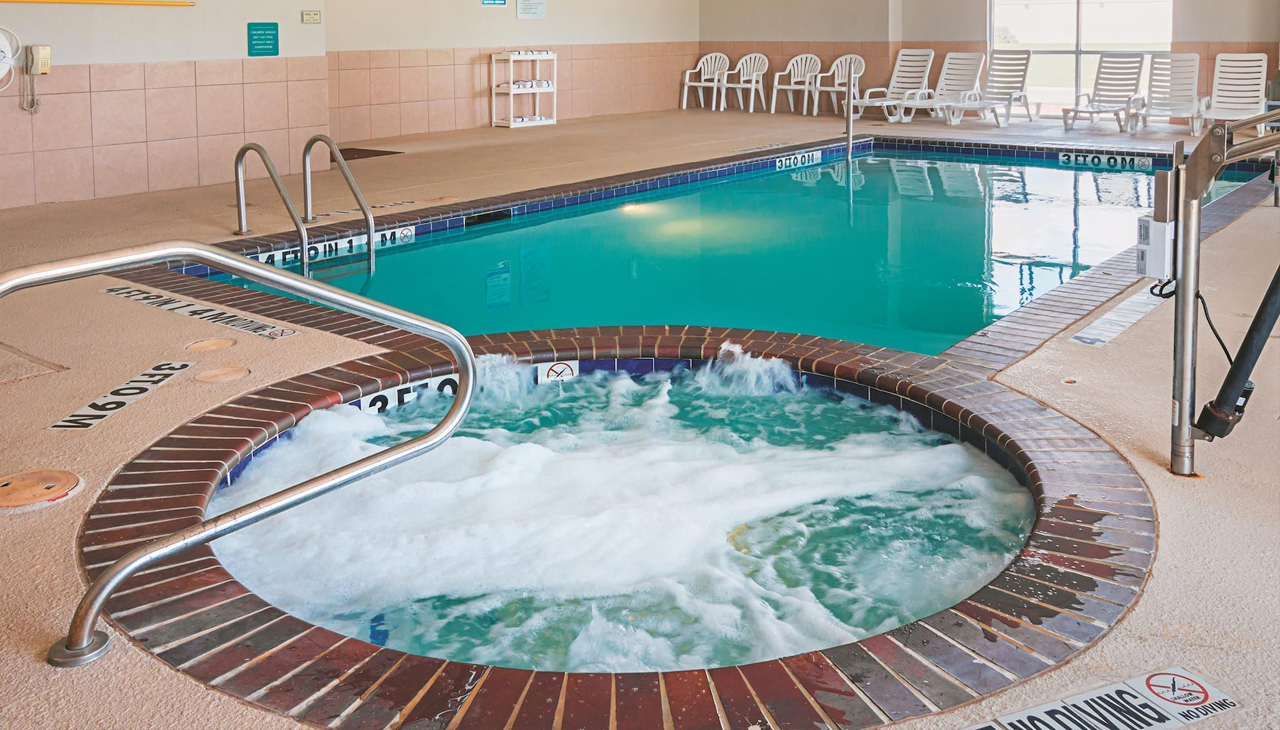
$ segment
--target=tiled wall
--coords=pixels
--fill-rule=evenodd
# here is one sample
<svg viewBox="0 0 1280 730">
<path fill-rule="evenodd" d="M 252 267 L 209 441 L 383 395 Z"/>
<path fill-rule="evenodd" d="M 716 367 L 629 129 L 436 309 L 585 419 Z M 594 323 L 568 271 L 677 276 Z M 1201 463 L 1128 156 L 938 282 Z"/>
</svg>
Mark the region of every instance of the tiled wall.
<svg viewBox="0 0 1280 730">
<path fill-rule="evenodd" d="M 770 87 L 776 72 L 783 71 L 791 58 L 804 53 L 812 53 L 820 57 L 825 73 L 836 58 L 845 54 L 858 54 L 867 63 L 859 87 L 864 90 L 887 85 L 897 52 L 902 48 L 933 48 L 936 53 L 931 82 L 936 82 L 945 55 L 950 52 L 987 52 L 986 41 L 920 41 L 898 42 L 872 41 L 828 42 L 784 41 L 701 41 L 700 54 L 715 52 L 726 53 L 730 58 L 732 68 L 741 57 L 749 53 L 762 53 L 769 58 L 769 68 L 766 74 L 766 88 Z M 822 111 L 829 111 L 829 99 L 823 99 Z M 787 109 L 786 103 L 780 94 L 779 103 L 781 109 Z M 801 101 L 797 98 L 797 109 Z"/>
<path fill-rule="evenodd" d="M 505 48 L 446 48 L 409 50 L 330 52 L 329 57 L 330 128 L 339 142 L 487 126 L 490 122 L 490 55 Z M 697 62 L 697 42 L 658 43 L 546 46 L 558 54 L 558 112 L 561 119 L 677 108 L 681 71 Z"/>
<path fill-rule="evenodd" d="M 300 148 L 311 134 L 328 131 L 328 65 L 324 56 L 214 61 L 55 66 L 51 74 L 37 79 L 41 110 L 33 115 L 21 110 L 17 103 L 18 81 L 0 95 L 0 208 L 42 203 L 97 198 L 232 181 L 233 157 L 245 142 L 258 142 L 268 150 L 282 175 L 300 166 Z M 265 176 L 262 166 L 251 158 L 248 175 Z M 328 157 L 317 155 L 318 169 L 327 169 Z"/>
</svg>

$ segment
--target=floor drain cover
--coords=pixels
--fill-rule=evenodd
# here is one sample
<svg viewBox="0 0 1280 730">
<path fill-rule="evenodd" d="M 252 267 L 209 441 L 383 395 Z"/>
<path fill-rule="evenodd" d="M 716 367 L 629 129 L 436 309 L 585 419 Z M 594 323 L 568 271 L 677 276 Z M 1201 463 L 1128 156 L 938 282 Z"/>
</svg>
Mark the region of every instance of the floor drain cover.
<svg viewBox="0 0 1280 730">
<path fill-rule="evenodd" d="M 15 508 L 56 501 L 66 496 L 80 484 L 80 478 L 71 472 L 55 470 L 33 470 L 0 477 L 0 508 Z"/>
<path fill-rule="evenodd" d="M 202 352 L 213 351 L 230 347 L 236 344 L 236 340 L 229 338 L 219 338 L 215 339 L 207 339 L 194 342 L 186 346 L 186 350 L 194 352 Z"/>
<path fill-rule="evenodd" d="M 195 379 L 200 382 L 209 383 L 220 383 L 234 381 L 249 375 L 250 371 L 246 368 L 238 367 L 226 367 L 224 368 L 218 368 L 202 372 L 196 375 Z"/>
</svg>

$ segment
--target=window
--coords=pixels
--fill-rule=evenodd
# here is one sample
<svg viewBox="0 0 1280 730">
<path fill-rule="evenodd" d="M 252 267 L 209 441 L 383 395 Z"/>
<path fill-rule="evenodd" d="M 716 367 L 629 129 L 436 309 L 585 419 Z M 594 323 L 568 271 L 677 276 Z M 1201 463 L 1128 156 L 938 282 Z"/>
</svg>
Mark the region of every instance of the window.
<svg viewBox="0 0 1280 730">
<path fill-rule="evenodd" d="M 1042 102 L 1050 113 L 1073 103 L 1077 94 L 1091 90 L 1100 51 L 1167 52 L 1172 48 L 1172 0 L 992 0 L 990 45 L 994 48 L 1032 50 L 1034 54 L 1028 78 L 1028 92 L 1033 101 Z"/>
</svg>

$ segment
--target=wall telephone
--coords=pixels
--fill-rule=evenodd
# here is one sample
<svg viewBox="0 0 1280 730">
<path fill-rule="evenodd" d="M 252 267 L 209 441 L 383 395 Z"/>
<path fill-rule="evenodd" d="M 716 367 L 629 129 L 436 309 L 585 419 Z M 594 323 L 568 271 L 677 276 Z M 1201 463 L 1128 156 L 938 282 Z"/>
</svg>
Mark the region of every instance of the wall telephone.
<svg viewBox="0 0 1280 730">
<path fill-rule="evenodd" d="M 49 74 L 52 66 L 51 55 L 51 47 L 47 45 L 29 45 L 26 49 L 26 60 L 25 69 L 28 74 L 33 75 L 45 75 Z"/>
</svg>

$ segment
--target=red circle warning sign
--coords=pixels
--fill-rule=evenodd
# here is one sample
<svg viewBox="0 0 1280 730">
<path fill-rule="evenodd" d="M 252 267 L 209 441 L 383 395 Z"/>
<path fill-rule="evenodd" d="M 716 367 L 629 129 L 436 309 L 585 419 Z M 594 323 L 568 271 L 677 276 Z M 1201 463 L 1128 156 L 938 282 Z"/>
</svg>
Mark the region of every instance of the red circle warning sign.
<svg viewBox="0 0 1280 730">
<path fill-rule="evenodd" d="M 547 373 L 549 380 L 562 380 L 574 377 L 574 369 L 570 364 L 563 362 L 556 362 L 549 366 Z"/>
<path fill-rule="evenodd" d="M 1188 706 L 1196 706 L 1206 703 L 1209 699 L 1209 693 L 1203 685 L 1195 680 L 1178 674 L 1168 673 L 1157 673 L 1149 676 L 1146 680 L 1146 685 L 1149 691 L 1164 700 L 1176 704 Z"/>
</svg>

